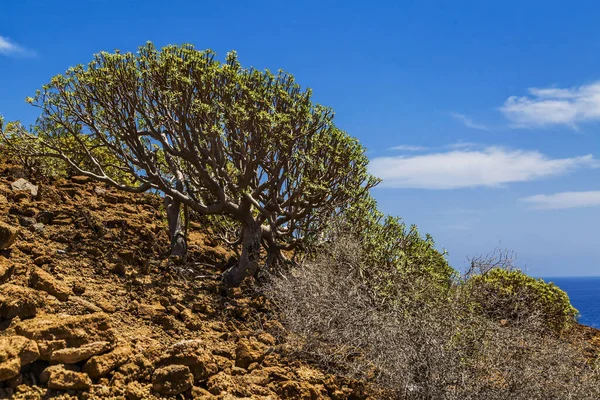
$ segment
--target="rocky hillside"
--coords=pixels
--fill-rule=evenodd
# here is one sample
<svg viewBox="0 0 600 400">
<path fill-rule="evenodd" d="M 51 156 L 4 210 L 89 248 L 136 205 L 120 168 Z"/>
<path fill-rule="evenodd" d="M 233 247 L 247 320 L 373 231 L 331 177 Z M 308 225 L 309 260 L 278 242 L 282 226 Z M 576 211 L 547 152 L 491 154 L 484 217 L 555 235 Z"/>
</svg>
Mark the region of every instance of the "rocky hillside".
<svg viewBox="0 0 600 400">
<path fill-rule="evenodd" d="M 28 181 L 21 167 L 2 164 L 0 170 L 0 398 L 31 399 L 85 399 L 108 398 L 137 399 L 170 398 L 223 399 L 247 398 L 258 399 L 367 399 L 360 385 L 330 376 L 308 365 L 289 361 L 281 354 L 276 332 L 282 329 L 263 298 L 248 285 L 226 291 L 219 282 L 220 271 L 226 266 L 229 254 L 198 226 L 192 227 L 190 234 L 190 258 L 185 266 L 174 268 L 164 256 L 169 247 L 160 199 L 152 195 L 131 195 L 120 193 L 82 177 L 42 184 Z"/>
</svg>

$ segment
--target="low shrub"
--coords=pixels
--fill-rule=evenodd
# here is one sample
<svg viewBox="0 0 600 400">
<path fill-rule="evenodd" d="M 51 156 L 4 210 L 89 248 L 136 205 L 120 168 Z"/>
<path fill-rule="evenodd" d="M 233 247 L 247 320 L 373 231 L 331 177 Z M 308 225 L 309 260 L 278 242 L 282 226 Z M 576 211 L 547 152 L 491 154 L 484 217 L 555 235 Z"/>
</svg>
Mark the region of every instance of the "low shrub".
<svg viewBox="0 0 600 400">
<path fill-rule="evenodd" d="M 473 276 L 466 282 L 467 287 L 471 290 L 473 299 L 478 309 L 488 317 L 497 321 L 503 320 L 510 323 L 517 324 L 534 316 L 540 319 L 543 326 L 555 332 L 560 333 L 575 322 L 578 312 L 571 304 L 568 295 L 553 283 L 547 283 L 543 280 L 531 277 L 519 270 L 509 270 L 501 268 L 493 268 L 485 273 Z"/>
<path fill-rule="evenodd" d="M 593 360 L 585 353 L 586 341 L 571 332 L 560 336 L 547 334 L 540 328 L 540 319 L 535 312 L 520 314 L 519 324 L 504 324 L 472 307 L 481 298 L 476 295 L 474 282 L 484 282 L 478 277 L 466 284 L 459 280 L 446 290 L 444 300 L 430 301 L 392 301 L 373 286 L 364 272 L 365 246 L 351 236 L 339 236 L 312 258 L 285 274 L 273 274 L 263 289 L 279 311 L 281 320 L 288 332 L 283 347 L 290 359 L 305 359 L 331 372 L 369 382 L 378 398 L 401 399 L 600 399 L 600 373 Z M 403 281 L 404 298 L 420 298 L 432 288 L 423 278 L 411 282 Z M 403 283 L 397 275 L 393 281 Z M 500 273 L 493 272 L 489 279 Z"/>
</svg>

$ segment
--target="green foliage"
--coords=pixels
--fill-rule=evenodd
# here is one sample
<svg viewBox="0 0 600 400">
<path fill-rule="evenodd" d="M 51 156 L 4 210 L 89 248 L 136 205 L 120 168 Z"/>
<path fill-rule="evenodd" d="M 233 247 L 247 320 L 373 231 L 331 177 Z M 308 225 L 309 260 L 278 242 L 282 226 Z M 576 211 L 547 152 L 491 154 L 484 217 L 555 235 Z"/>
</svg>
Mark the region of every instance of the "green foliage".
<svg viewBox="0 0 600 400">
<path fill-rule="evenodd" d="M 531 277 L 519 270 L 508 270 L 500 268 L 494 268 L 484 274 L 472 276 L 465 284 L 471 294 L 478 309 L 487 316 L 496 320 L 506 320 L 511 323 L 517 323 L 522 319 L 533 316 L 538 316 L 546 327 L 555 332 L 560 332 L 575 322 L 578 312 L 571 304 L 567 294 L 552 283 L 547 283 L 542 280 Z"/>
<path fill-rule="evenodd" d="M 373 290 L 376 296 L 388 302 L 418 302 L 445 299 L 457 272 L 448 264 L 444 253 L 440 253 L 435 247 L 435 243 L 430 235 L 421 236 L 416 225 L 407 226 L 399 217 L 386 216 L 377 209 L 375 201 L 369 194 L 365 194 L 354 203 L 352 207 L 343 213 L 336 224 L 332 224 L 327 241 L 339 240 L 349 236 L 360 244 L 360 275 Z"/>
<path fill-rule="evenodd" d="M 56 131 L 44 131 L 38 126 L 34 127 L 34 133 L 29 132 L 19 121 L 4 122 L 0 120 L 0 144 L 3 148 L 4 153 L 9 159 L 17 160 L 32 174 L 42 177 L 63 177 L 77 174 L 77 171 L 59 157 L 48 155 L 44 142 L 50 140 L 65 153 L 70 154 L 74 163 L 86 170 L 94 170 L 95 166 L 85 150 L 86 148 L 94 158 L 104 165 L 117 182 L 126 182 L 128 177 L 124 172 L 117 167 L 118 161 L 114 154 L 93 137 L 85 134 L 73 135 L 66 135 Z"/>
<path fill-rule="evenodd" d="M 332 216 L 347 208 L 378 182 L 367 170 L 368 159 L 364 148 L 357 140 L 335 126 L 331 109 L 313 102 L 311 90 L 302 88 L 291 75 L 281 71 L 275 73 L 242 67 L 235 52 L 229 53 L 223 62 L 217 60 L 214 52 L 197 50 L 191 45 L 172 45 L 159 49 L 148 42 L 135 53 L 107 52 L 97 53 L 89 64 L 76 66 L 55 77 L 27 101 L 42 111 L 36 129 L 29 138 L 40 141 L 40 155 L 62 159 L 78 173 L 131 192 L 142 192 L 153 188 L 199 214 L 221 216 L 234 220 L 252 253 L 240 257 L 250 264 L 244 270 L 253 270 L 262 244 L 273 260 L 279 259 L 282 250 L 300 250 L 324 230 Z"/>
</svg>

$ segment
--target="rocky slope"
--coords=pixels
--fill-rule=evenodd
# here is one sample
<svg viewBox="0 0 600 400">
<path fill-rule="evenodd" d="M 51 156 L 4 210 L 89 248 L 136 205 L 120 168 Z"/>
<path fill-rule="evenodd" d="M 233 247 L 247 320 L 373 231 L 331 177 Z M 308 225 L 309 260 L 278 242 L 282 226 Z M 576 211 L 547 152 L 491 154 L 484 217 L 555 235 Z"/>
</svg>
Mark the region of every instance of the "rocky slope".
<svg viewBox="0 0 600 400">
<path fill-rule="evenodd" d="M 21 167 L 2 164 L 0 168 L 0 398 L 30 399 L 111 398 L 134 399 L 172 398 L 223 399 L 249 398 L 256 399 L 367 399 L 361 385 L 328 375 L 308 365 L 289 361 L 279 352 L 278 339 L 272 334 L 283 329 L 269 311 L 265 300 L 249 286 L 226 291 L 218 281 L 230 255 L 197 226 L 190 231 L 190 258 L 184 267 L 174 268 L 164 256 L 169 247 L 160 201 L 156 196 L 123 194 L 82 177 L 38 185 L 26 180 Z"/>
</svg>

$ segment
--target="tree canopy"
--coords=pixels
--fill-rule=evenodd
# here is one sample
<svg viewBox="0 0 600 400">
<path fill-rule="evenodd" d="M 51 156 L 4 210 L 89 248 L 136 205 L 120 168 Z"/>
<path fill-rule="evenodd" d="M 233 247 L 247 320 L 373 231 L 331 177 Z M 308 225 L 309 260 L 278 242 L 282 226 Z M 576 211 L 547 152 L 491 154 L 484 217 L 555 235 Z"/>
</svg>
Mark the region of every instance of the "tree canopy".
<svg viewBox="0 0 600 400">
<path fill-rule="evenodd" d="M 41 109 L 36 135 L 28 137 L 39 142 L 36 151 L 38 155 L 60 158 L 77 172 L 126 191 L 137 192 L 155 189 L 165 193 L 173 241 L 177 239 L 181 203 L 203 215 L 225 215 L 240 223 L 242 251 L 239 263 L 226 274 L 227 283 L 237 284 L 246 276 L 256 272 L 262 248 L 266 248 L 270 261 L 278 260 L 281 250 L 294 250 L 322 231 L 329 217 L 344 209 L 379 182 L 367 172 L 368 160 L 359 142 L 334 125 L 332 109 L 311 102 L 311 90 L 302 89 L 291 75 L 241 67 L 235 52 L 228 53 L 225 62 L 219 62 L 212 51 L 198 51 L 191 45 L 170 45 L 159 50 L 149 42 L 136 53 L 98 53 L 89 64 L 72 67 L 63 75 L 58 75 L 27 101 Z"/>
</svg>

